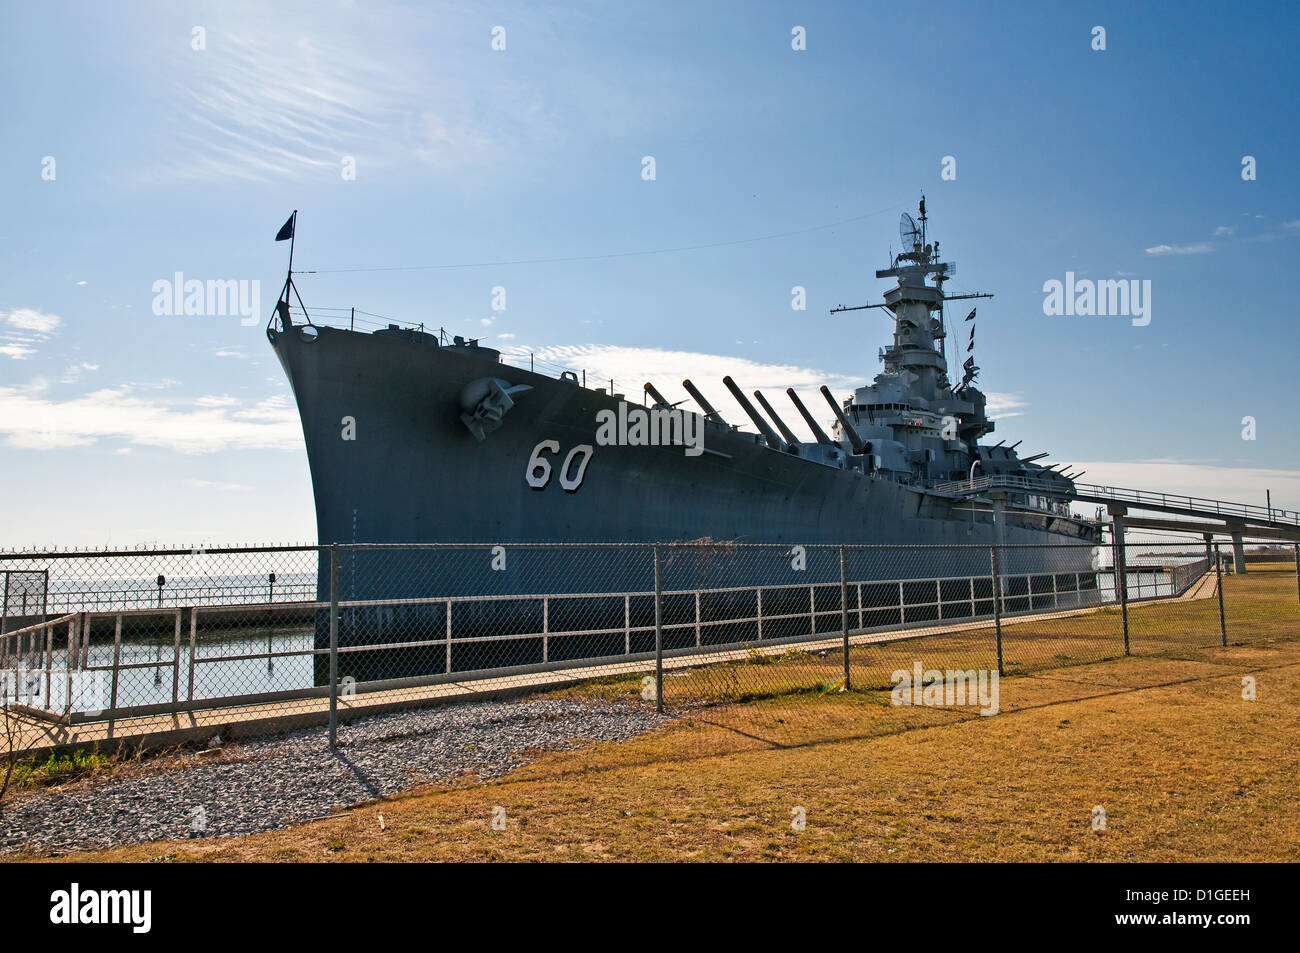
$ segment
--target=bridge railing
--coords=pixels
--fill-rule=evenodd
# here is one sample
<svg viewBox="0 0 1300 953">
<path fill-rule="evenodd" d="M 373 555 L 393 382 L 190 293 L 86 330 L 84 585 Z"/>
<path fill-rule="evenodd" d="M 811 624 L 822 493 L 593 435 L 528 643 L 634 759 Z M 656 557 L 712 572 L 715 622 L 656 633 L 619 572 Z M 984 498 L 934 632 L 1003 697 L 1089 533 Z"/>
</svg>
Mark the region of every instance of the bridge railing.
<svg viewBox="0 0 1300 953">
<path fill-rule="evenodd" d="M 1300 526 L 1300 511 L 1231 502 L 1169 493 L 1096 485 L 1075 484 L 1075 494 L 1079 497 L 1089 497 L 1139 505 L 1145 505 L 1197 513 L 1210 513 L 1227 518 L 1236 517 L 1258 522 L 1264 522 Z"/>
<path fill-rule="evenodd" d="M 995 489 L 1021 490 L 1066 498 L 1114 502 L 1201 514 L 1211 514 L 1227 519 L 1236 518 L 1258 523 L 1263 522 L 1288 526 L 1300 526 L 1300 511 L 1231 502 L 1178 494 L 1092 484 L 1073 484 L 1072 492 L 1064 493 L 1059 482 L 1007 475 L 996 475 L 936 484 L 930 488 L 940 493 L 967 494 Z"/>
</svg>

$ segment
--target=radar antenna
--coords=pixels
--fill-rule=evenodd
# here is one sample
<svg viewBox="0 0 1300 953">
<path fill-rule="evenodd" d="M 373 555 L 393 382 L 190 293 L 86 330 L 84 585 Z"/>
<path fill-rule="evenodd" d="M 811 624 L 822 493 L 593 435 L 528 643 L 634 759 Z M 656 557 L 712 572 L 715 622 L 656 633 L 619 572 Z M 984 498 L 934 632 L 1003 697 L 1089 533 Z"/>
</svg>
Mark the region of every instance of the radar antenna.
<svg viewBox="0 0 1300 953">
<path fill-rule="evenodd" d="M 922 231 L 910 214 L 904 212 L 901 217 L 899 226 L 900 236 L 905 254 L 913 254 L 921 250 L 922 242 Z"/>
</svg>

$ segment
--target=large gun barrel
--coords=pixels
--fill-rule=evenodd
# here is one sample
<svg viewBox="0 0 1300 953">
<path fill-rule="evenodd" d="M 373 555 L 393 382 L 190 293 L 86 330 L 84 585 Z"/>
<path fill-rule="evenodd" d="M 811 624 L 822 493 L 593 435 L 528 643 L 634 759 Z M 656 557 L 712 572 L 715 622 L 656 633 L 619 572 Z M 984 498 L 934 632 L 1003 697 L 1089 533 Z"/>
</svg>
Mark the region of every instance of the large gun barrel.
<svg viewBox="0 0 1300 953">
<path fill-rule="evenodd" d="M 769 415 L 781 433 L 786 442 L 793 446 L 801 442 L 798 439 L 779 416 L 764 396 L 759 390 L 754 390 L 754 395 L 768 415 Z"/>
<path fill-rule="evenodd" d="M 726 422 L 688 378 L 682 382 L 683 386 L 700 407 L 704 410 L 706 417 L 712 419 L 721 425 L 726 426 Z"/>
<path fill-rule="evenodd" d="M 793 388 L 787 388 L 786 392 L 792 401 L 819 443 L 827 445 L 834 445 L 834 443 L 812 416 L 796 393 Z"/>
<path fill-rule="evenodd" d="M 838 421 L 844 434 L 848 437 L 855 453 L 861 453 L 870 446 L 858 434 L 845 415 L 837 402 L 827 387 L 823 385 L 820 390 L 830 406 Z"/>
<path fill-rule="evenodd" d="M 769 446 L 774 449 L 783 450 L 784 444 L 770 426 L 757 412 L 731 377 L 724 376 L 723 383 L 763 435 Z"/>
<path fill-rule="evenodd" d="M 656 389 L 652 383 L 646 382 L 644 385 L 644 389 L 656 403 L 658 405 L 672 406 L 668 400 Z"/>
</svg>

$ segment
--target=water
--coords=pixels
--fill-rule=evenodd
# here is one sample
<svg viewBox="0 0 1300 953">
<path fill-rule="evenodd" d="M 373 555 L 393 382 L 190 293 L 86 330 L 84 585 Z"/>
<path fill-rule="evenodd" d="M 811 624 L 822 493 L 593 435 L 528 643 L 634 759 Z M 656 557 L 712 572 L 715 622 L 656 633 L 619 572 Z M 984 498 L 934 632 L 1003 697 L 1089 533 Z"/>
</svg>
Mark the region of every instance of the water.
<svg viewBox="0 0 1300 953">
<path fill-rule="evenodd" d="M 309 627 L 280 629 L 224 637 L 220 642 L 198 642 L 192 687 L 190 681 L 190 648 L 184 639 L 179 649 L 179 665 L 174 642 L 122 642 L 116 697 L 117 707 L 163 704 L 175 700 L 219 698 L 232 695 L 257 694 L 313 687 L 313 665 L 310 653 L 267 659 L 268 643 L 272 652 L 310 652 L 314 646 L 314 630 Z M 90 712 L 106 710 L 113 706 L 112 668 L 115 648 L 111 642 L 89 645 L 87 663 L 74 673 L 71 687 L 74 711 Z M 34 707 L 63 712 L 68 698 L 67 649 L 53 652 L 53 672 L 47 689 L 43 655 L 38 670 L 10 675 L 10 695 Z M 239 658 L 260 653 L 261 658 Z"/>
</svg>

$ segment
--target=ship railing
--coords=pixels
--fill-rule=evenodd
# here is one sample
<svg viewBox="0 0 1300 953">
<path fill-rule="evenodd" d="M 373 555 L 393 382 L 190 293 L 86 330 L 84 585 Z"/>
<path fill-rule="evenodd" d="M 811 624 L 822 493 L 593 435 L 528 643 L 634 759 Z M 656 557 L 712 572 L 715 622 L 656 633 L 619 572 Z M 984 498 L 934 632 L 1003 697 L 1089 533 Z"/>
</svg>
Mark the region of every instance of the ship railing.
<svg viewBox="0 0 1300 953">
<path fill-rule="evenodd" d="M 1178 494 L 1090 484 L 1071 484 L 1071 489 L 1063 489 L 1059 482 L 1009 475 L 980 476 L 972 480 L 954 481 L 933 484 L 929 489 L 943 494 L 966 495 L 984 492 L 991 489 L 1009 489 L 1029 491 L 1091 502 L 1114 502 L 1199 515 L 1212 515 L 1227 519 L 1237 518 L 1252 522 L 1300 526 L 1300 511 L 1223 501 Z"/>
<path fill-rule="evenodd" d="M 269 681 L 277 661 L 330 656 L 330 648 L 317 646 L 315 626 L 301 624 L 329 613 L 329 601 L 220 607 L 199 606 L 75 613 L 6 634 L 0 641 L 0 671 L 43 689 L 31 695 L 30 712 L 65 724 L 109 721 L 132 717 L 328 697 L 328 685 L 208 695 L 201 674 L 210 667 L 265 662 Z M 654 589 L 617 592 L 553 592 L 338 601 L 339 610 L 417 606 L 441 607 L 442 629 L 430 638 L 337 646 L 340 660 L 356 652 L 437 650 L 443 654 L 443 673 L 356 684 L 355 692 L 480 681 L 509 675 L 653 661 L 653 652 L 634 652 L 634 636 L 655 633 L 654 624 L 634 621 L 633 600 L 654 599 Z M 693 600 L 694 617 L 661 623 L 663 633 L 692 632 L 693 644 L 664 651 L 667 656 L 688 658 L 727 650 L 784 646 L 806 650 L 840 644 L 842 613 L 839 597 L 841 581 L 662 590 L 662 600 Z M 937 577 L 845 580 L 851 638 L 931 626 L 985 623 L 995 618 L 993 576 L 981 574 Z M 1114 598 L 1113 591 L 1098 587 L 1099 571 L 999 573 L 1000 618 L 1090 610 Z M 541 630 L 496 634 L 455 631 L 452 607 L 457 604 L 540 602 Z M 452 649 L 480 643 L 540 641 L 542 663 L 460 671 L 452 668 Z M 622 624 L 555 631 L 548 624 L 556 601 L 622 599 Z M 1155 578 L 1162 568 L 1137 566 L 1129 568 L 1129 602 L 1177 596 L 1207 570 L 1203 559 L 1167 584 Z M 623 653 L 571 659 L 554 647 L 564 640 L 622 634 Z M 701 610 L 705 598 L 727 593 L 753 593 L 753 609 L 708 619 Z M 225 633 L 235 612 L 261 614 L 266 629 L 217 644 L 204 625 Z M 148 619 L 165 621 L 172 637 L 133 643 L 123 636 Z M 736 642 L 711 641 L 708 633 L 720 627 L 751 625 L 755 638 Z M 98 622 L 101 631 L 111 624 L 113 640 L 92 650 L 90 635 Z M 807 620 L 807 630 L 797 635 L 771 634 L 789 621 Z M 149 698 L 140 698 L 137 671 L 154 671 Z M 807 607 L 790 612 L 789 592 L 807 591 Z M 283 630 L 297 622 L 297 643 L 284 644 Z M 55 631 L 66 624 L 66 648 Z M 217 677 L 216 682 L 229 687 L 230 679 Z"/>
<path fill-rule="evenodd" d="M 455 337 L 444 328 L 390 317 L 354 308 L 314 307 L 308 313 L 296 304 L 290 307 L 291 316 L 298 322 L 310 321 L 315 326 L 372 332 L 396 326 L 404 330 L 420 331 L 437 336 L 441 344 L 450 344 Z M 500 363 L 559 379 L 568 378 L 587 387 L 588 369 L 567 366 L 538 357 L 535 352 L 511 348 L 501 350 Z M 632 385 L 620 379 L 602 378 L 592 374 L 593 387 L 608 383 L 613 394 L 615 387 L 622 388 L 625 394 L 640 394 L 641 385 Z"/>
</svg>

